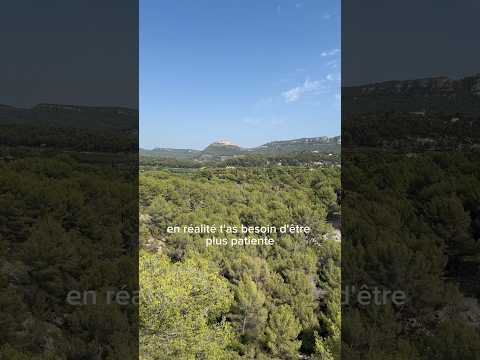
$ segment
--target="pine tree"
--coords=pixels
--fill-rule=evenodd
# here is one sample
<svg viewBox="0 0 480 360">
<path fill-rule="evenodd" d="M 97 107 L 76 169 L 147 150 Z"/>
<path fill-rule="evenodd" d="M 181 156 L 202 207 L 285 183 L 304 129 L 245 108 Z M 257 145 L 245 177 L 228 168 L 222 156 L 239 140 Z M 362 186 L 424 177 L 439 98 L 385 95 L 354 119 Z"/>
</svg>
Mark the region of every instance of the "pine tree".
<svg viewBox="0 0 480 360">
<path fill-rule="evenodd" d="M 233 309 L 232 319 L 234 319 L 237 330 L 241 335 L 247 338 L 256 338 L 262 329 L 267 317 L 267 311 L 264 306 L 266 298 L 262 290 L 258 288 L 255 282 L 248 275 L 243 275 L 241 280 L 236 289 L 235 294 L 236 303 Z"/>
<path fill-rule="evenodd" d="M 301 345 L 301 341 L 297 340 L 301 327 L 299 321 L 296 319 L 290 306 L 285 304 L 276 308 L 271 312 L 265 334 L 266 343 L 273 356 L 283 359 L 296 359 L 298 356 L 298 351 Z"/>
<path fill-rule="evenodd" d="M 334 356 L 330 350 L 329 346 L 324 338 L 320 337 L 316 332 L 315 335 L 315 352 L 313 356 L 313 360 L 335 360 Z"/>
<path fill-rule="evenodd" d="M 142 359 L 162 360 L 173 359 L 185 360 L 202 359 L 229 359 L 231 354 L 226 349 L 234 338 L 229 325 L 222 318 L 229 308 L 233 299 L 225 280 L 209 269 L 207 262 L 193 259 L 180 263 L 172 264 L 166 257 L 143 253 L 140 258 L 140 281 L 141 287 L 139 312 L 140 322 L 140 352 Z"/>
</svg>

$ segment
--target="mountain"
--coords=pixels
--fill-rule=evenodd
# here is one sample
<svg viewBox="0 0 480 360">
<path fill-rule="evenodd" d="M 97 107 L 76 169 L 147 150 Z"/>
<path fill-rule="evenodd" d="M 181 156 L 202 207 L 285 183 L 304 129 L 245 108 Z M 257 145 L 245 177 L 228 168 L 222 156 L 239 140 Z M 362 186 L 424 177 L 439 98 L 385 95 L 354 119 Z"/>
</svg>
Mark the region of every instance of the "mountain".
<svg viewBox="0 0 480 360">
<path fill-rule="evenodd" d="M 219 140 L 209 145 L 201 152 L 200 156 L 200 160 L 209 160 L 213 159 L 217 160 L 218 157 L 221 161 L 225 157 L 230 157 L 240 155 L 245 151 L 241 147 L 226 140 Z"/>
<path fill-rule="evenodd" d="M 40 104 L 29 108 L 20 108 L 4 105 L 0 105 L 0 125 L 19 125 L 36 126 L 54 128 L 99 129 L 118 130 L 125 130 L 132 131 L 138 129 L 138 110 L 120 107 L 107 107 L 85 106 L 50 104 Z"/>
<path fill-rule="evenodd" d="M 440 77 L 401 81 L 392 81 L 352 87 L 346 87 L 342 89 L 343 116 L 342 121 L 342 134 L 345 140 L 343 144 L 346 150 L 362 147 L 371 147 L 413 153 L 427 151 L 478 151 L 480 145 L 480 74 L 456 80 L 445 77 Z"/>
<path fill-rule="evenodd" d="M 259 147 L 247 150 L 251 153 L 270 155 L 277 155 L 295 152 L 308 152 L 331 153 L 339 153 L 341 150 L 341 136 L 331 138 L 327 137 L 322 137 L 304 138 L 291 140 L 270 142 Z"/>
<path fill-rule="evenodd" d="M 359 86 L 346 87 L 342 88 L 342 101 L 345 110 L 352 113 L 361 112 L 388 112 L 393 110 L 397 112 L 411 112 L 422 113 L 432 111 L 439 113 L 455 113 L 461 110 L 462 113 L 475 115 L 480 114 L 480 74 L 458 79 L 451 79 L 447 77 L 437 77 L 399 81 L 390 81 Z"/>
<path fill-rule="evenodd" d="M 325 137 L 318 137 L 279 141 L 270 142 L 255 148 L 243 148 L 233 143 L 226 140 L 220 140 L 208 145 L 203 151 L 186 149 L 157 148 L 150 150 L 140 149 L 140 155 L 145 156 L 162 158 L 187 159 L 201 161 L 220 161 L 235 157 L 246 155 L 262 155 L 273 156 L 305 152 L 316 153 L 340 153 L 341 149 L 341 138 L 338 136 L 333 138 Z"/>
<path fill-rule="evenodd" d="M 138 110 L 119 107 L 108 107 L 86 106 L 51 104 L 41 104 L 30 108 L 18 108 L 10 106 L 0 105 L 0 144 L 7 146 L 17 146 L 40 147 L 44 149 L 60 149 L 73 151 L 95 152 L 138 152 Z"/>
</svg>

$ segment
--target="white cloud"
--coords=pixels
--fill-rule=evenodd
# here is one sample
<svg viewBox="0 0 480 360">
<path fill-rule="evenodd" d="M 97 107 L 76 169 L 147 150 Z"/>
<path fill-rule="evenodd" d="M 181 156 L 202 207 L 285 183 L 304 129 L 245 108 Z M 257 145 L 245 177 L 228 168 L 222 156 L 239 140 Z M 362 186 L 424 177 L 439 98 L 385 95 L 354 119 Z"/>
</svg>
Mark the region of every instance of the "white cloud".
<svg viewBox="0 0 480 360">
<path fill-rule="evenodd" d="M 295 102 L 302 98 L 305 95 L 309 93 L 314 93 L 322 89 L 323 85 L 321 81 L 312 81 L 307 78 L 304 83 L 300 86 L 293 88 L 282 93 L 282 95 L 287 103 Z"/>
<path fill-rule="evenodd" d="M 338 60 L 334 59 L 335 60 L 330 60 L 326 62 L 325 63 L 324 65 L 329 68 L 330 68 L 334 69 L 338 67 Z"/>
<path fill-rule="evenodd" d="M 339 53 L 340 51 L 341 50 L 337 48 L 335 49 L 327 50 L 322 52 L 321 55 L 322 57 L 333 56 Z"/>
<path fill-rule="evenodd" d="M 282 94 L 284 97 L 287 103 L 294 102 L 295 102 L 300 99 L 304 92 L 302 88 L 303 87 L 297 87 L 287 91 Z"/>
<path fill-rule="evenodd" d="M 325 79 L 330 82 L 339 82 L 340 80 L 340 73 L 330 73 L 325 76 Z"/>
</svg>

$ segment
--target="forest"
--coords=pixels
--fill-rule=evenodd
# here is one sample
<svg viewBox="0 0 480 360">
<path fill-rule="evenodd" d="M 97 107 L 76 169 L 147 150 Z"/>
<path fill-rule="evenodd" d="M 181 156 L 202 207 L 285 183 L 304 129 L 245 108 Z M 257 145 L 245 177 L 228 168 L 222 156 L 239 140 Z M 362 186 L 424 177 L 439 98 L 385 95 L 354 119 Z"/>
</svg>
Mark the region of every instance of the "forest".
<svg viewBox="0 0 480 360">
<path fill-rule="evenodd" d="M 101 302 L 107 292 L 124 289 L 130 292 L 138 291 L 138 270 L 137 223 L 138 210 L 137 161 L 135 155 L 107 153 L 99 154 L 76 153 L 42 148 L 0 146 L 0 326 L 2 335 L 0 339 L 0 359 L 19 360 L 116 359 L 138 357 L 137 306 L 122 306 Z M 72 290 L 81 292 L 92 291 L 98 294 L 98 302 L 81 306 L 67 301 Z"/>
<path fill-rule="evenodd" d="M 266 167 L 282 165 L 285 166 L 299 166 L 318 167 L 339 165 L 341 161 L 341 153 L 315 153 L 311 151 L 303 151 L 301 152 L 296 152 L 273 155 L 259 154 L 237 155 L 221 161 L 219 160 L 200 161 L 191 159 L 184 159 L 176 157 L 169 158 L 160 156 L 143 156 L 140 153 L 140 161 L 142 165 L 142 170 L 161 168 L 196 168 L 211 167 L 215 168 L 238 167 Z"/>
<path fill-rule="evenodd" d="M 162 167 L 143 169 L 140 176 L 140 306 L 139 310 L 140 346 L 140 358 L 145 360 L 160 359 L 339 359 L 340 352 L 340 242 L 330 236 L 334 230 L 331 220 L 340 217 L 340 169 L 331 165 L 320 168 L 270 166 L 225 168 L 207 167 L 194 171 L 178 173 Z M 207 233 L 183 233 L 167 231 L 168 227 L 201 226 L 202 224 L 219 226 L 279 228 L 285 224 L 294 224 L 312 229 L 309 233 L 304 232 L 283 234 L 276 232 L 268 234 L 276 243 L 272 246 L 206 246 Z"/>
<path fill-rule="evenodd" d="M 0 330 L 0 360 L 54 360 L 138 358 L 138 307 L 133 303 L 107 302 L 107 294 L 116 294 L 122 291 L 134 295 L 138 289 L 138 111 L 124 109 L 40 105 L 30 109 L 21 109 L 5 106 L 0 108 Z M 80 301 L 87 292 L 95 295 L 96 301 Z"/>
<path fill-rule="evenodd" d="M 480 308 L 478 304 L 480 289 L 478 280 L 480 265 L 480 178 L 478 153 L 457 153 L 443 152 L 419 153 L 413 157 L 403 153 L 388 153 L 378 150 L 358 152 L 344 151 L 344 164 L 342 178 L 344 196 L 343 200 L 342 287 L 348 288 L 366 286 L 372 288 L 401 290 L 405 295 L 407 301 L 398 306 L 391 303 L 380 306 L 363 306 L 356 301 L 342 306 L 342 355 L 349 359 L 364 359 L 367 355 L 371 359 L 477 359 L 480 352 Z"/>
<path fill-rule="evenodd" d="M 342 154 L 342 289 L 364 289 L 384 292 L 393 290 L 403 293 L 405 301 L 401 303 L 364 304 L 356 298 L 342 305 L 342 357 L 355 360 L 366 359 L 377 360 L 438 359 L 443 360 L 458 359 L 477 360 L 480 353 L 480 285 L 480 182 L 479 131 L 478 114 L 428 112 L 420 114 L 399 111 L 375 112 L 361 111 L 345 115 L 342 124 L 343 145 Z"/>
</svg>

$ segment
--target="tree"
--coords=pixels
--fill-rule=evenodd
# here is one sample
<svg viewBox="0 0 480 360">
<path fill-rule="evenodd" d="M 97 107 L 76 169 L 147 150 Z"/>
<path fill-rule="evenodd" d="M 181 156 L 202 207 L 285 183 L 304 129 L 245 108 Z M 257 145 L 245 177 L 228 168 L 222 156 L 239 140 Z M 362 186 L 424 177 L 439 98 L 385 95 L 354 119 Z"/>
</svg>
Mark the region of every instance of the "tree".
<svg viewBox="0 0 480 360">
<path fill-rule="evenodd" d="M 327 344 L 325 339 L 321 337 L 316 333 L 315 334 L 315 352 L 313 356 L 313 360 L 333 360 L 335 359 L 331 351 L 330 350 L 329 345 Z"/>
<path fill-rule="evenodd" d="M 140 322 L 140 355 L 142 359 L 176 359 L 183 360 L 206 359 L 228 359 L 233 356 L 227 349 L 233 338 L 233 334 L 230 327 L 226 322 L 224 316 L 232 303 L 233 297 L 229 290 L 226 281 L 210 269 L 205 261 L 189 259 L 184 262 L 173 264 L 164 256 L 142 253 L 140 259 L 140 282 L 141 286 L 139 314 Z"/>
<path fill-rule="evenodd" d="M 301 327 L 299 321 L 296 319 L 290 306 L 286 304 L 276 308 L 271 312 L 265 334 L 266 343 L 272 355 L 281 359 L 296 359 L 298 355 L 298 351 L 301 345 L 301 341 L 297 340 Z"/>
<path fill-rule="evenodd" d="M 249 277 L 249 276 L 244 275 L 237 287 L 235 293 L 235 297 L 236 303 L 233 309 L 232 319 L 233 319 L 239 333 L 243 336 L 247 338 L 255 339 L 263 328 L 267 315 L 267 311 L 264 306 L 266 298 L 262 290 L 258 288 L 255 282 Z"/>
</svg>

